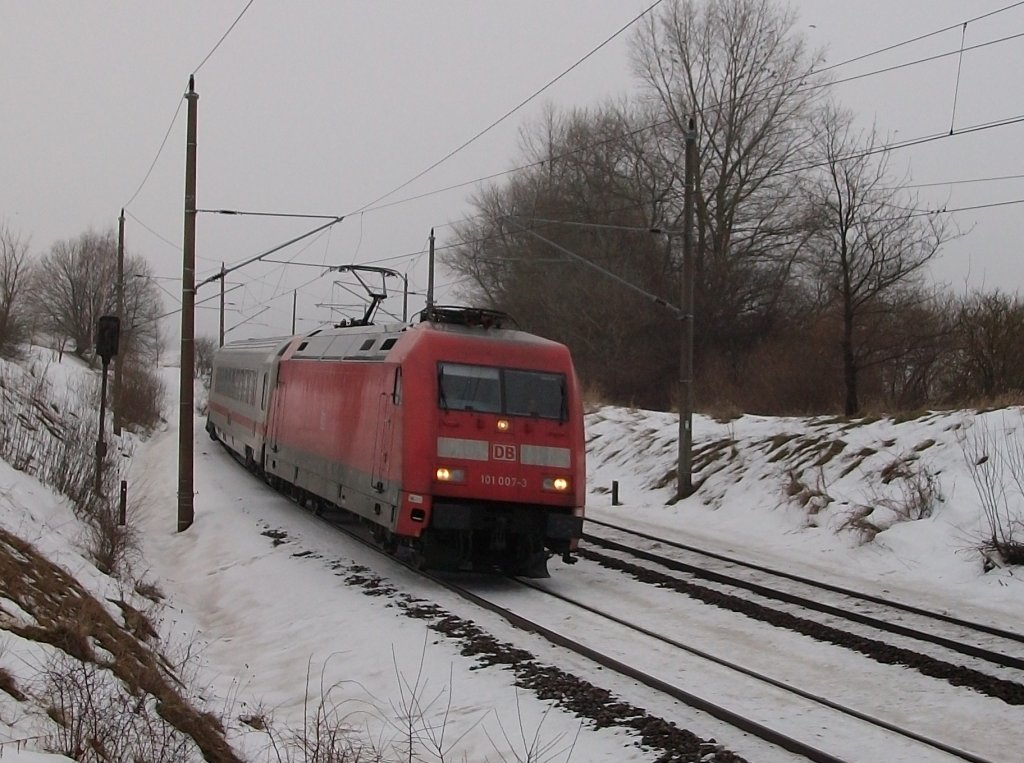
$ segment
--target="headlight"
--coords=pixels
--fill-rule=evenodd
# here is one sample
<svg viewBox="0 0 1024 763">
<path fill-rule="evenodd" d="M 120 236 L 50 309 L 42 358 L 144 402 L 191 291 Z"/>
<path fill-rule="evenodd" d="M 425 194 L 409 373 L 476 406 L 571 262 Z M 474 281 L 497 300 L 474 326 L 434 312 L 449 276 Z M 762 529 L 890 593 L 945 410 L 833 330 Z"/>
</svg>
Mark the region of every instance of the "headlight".
<svg viewBox="0 0 1024 763">
<path fill-rule="evenodd" d="M 562 477 L 549 477 L 544 479 L 543 484 L 543 488 L 546 490 L 558 492 L 565 492 L 569 490 L 570 486 L 570 482 L 568 478 Z"/>
<path fill-rule="evenodd" d="M 465 482 L 465 473 L 463 469 L 459 468 L 437 467 L 435 474 L 435 479 L 440 482 Z"/>
</svg>

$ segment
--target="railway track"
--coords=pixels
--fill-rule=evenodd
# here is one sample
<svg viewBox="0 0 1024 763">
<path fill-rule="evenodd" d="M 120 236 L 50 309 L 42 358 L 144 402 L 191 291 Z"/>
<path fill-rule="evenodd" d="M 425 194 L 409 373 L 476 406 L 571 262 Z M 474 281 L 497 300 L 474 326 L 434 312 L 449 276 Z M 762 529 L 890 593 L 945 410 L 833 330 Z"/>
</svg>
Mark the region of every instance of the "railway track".
<svg viewBox="0 0 1024 763">
<path fill-rule="evenodd" d="M 1024 634 L 960 618 L 761 566 L 590 519 L 587 526 L 600 528 L 601 536 L 589 531 L 583 541 L 610 554 L 584 550 L 582 555 L 601 565 L 622 571 L 647 583 L 676 590 L 702 600 L 811 637 L 851 649 L 881 662 L 902 664 L 1015 705 L 1024 704 Z M 623 538 L 645 543 L 646 549 L 623 543 Z"/>
<path fill-rule="evenodd" d="M 775 747 L 807 760 L 831 763 L 860 760 L 865 738 L 890 751 L 892 760 L 963 760 L 982 763 L 998 760 L 904 727 L 899 724 L 727 660 L 622 618 L 615 613 L 557 592 L 557 579 L 550 585 L 501 578 L 442 576 L 420 573 L 425 579 L 551 644 L 654 691 L 646 695 L 658 706 L 678 702 Z M 575 711 L 596 718 L 602 726 L 614 723 L 582 698 L 598 694 L 626 719 L 647 711 L 609 699 L 589 683 L 557 668 L 545 668 L 531 679 L 540 696 L 576 697 L 580 704 Z M 707 750 L 698 757 L 673 757 L 672 740 L 679 731 L 672 722 L 654 714 L 640 725 L 646 728 L 666 726 L 669 730 L 647 743 L 667 750 L 665 760 L 740 761 L 739 757 L 707 740 L 698 743 L 698 748 Z M 436 629 L 464 637 L 474 627 L 449 613 L 427 606 L 421 615 L 418 605 L 416 615 L 434 619 Z M 513 664 L 523 660 L 522 653 L 510 660 L 486 636 L 476 635 L 464 649 L 476 655 L 495 649 L 499 656 L 486 656 L 484 661 Z M 364 544 L 374 545 L 349 525 L 329 522 Z M 524 610 L 521 590 L 529 587 L 534 604 Z M 808 735 L 807 728 L 828 729 L 827 744 L 814 732 Z M 560 601 L 556 611 L 535 601 L 539 599 Z M 609 647 L 615 644 L 630 644 L 625 651 Z M 637 663 L 636 654 L 648 654 L 647 660 Z M 601 634 L 589 640 L 583 634 Z"/>
<path fill-rule="evenodd" d="M 625 619 L 604 607 L 597 607 L 532 581 L 518 580 L 520 584 L 596 617 L 604 643 L 629 643 L 629 653 L 648 652 L 654 655 L 647 663 L 657 666 L 657 676 L 583 643 L 579 629 L 574 628 L 571 636 L 554 632 L 517 612 L 500 604 L 492 593 L 483 598 L 457 585 L 452 589 L 483 607 L 496 612 L 523 629 L 538 632 L 562 646 L 720 720 L 779 747 L 814 761 L 849 761 L 861 759 L 866 739 L 887 740 L 890 756 L 886 759 L 916 761 L 956 759 L 981 763 L 989 758 L 908 728 L 792 684 L 774 678 Z M 715 678 L 700 683 L 714 685 L 715 691 L 696 694 L 681 688 L 679 683 L 690 670 L 675 671 L 681 663 L 695 660 L 715 667 L 701 671 Z M 827 746 L 807 735 L 806 726 L 830 730 Z M 732 707 L 743 706 L 742 711 L 715 701 L 716 696 L 747 697 L 753 702 L 732 703 Z M 670 681 L 663 677 L 677 671 L 680 677 Z M 794 717 L 800 719 L 797 730 L 790 723 Z M 644 640 L 658 646 L 642 646 Z"/>
<path fill-rule="evenodd" d="M 658 760 L 739 763 L 746 760 L 712 739 L 702 739 L 678 725 L 735 729 L 737 741 L 748 735 L 776 748 L 810 761 L 862 761 L 866 741 L 887 751 L 886 759 L 914 761 L 965 760 L 975 763 L 994 763 L 1008 758 L 972 751 L 969 744 L 941 739 L 832 698 L 830 692 L 808 688 L 698 648 L 667 634 L 671 627 L 642 626 L 602 607 L 559 591 L 559 577 L 541 585 L 492 577 L 482 591 L 465 581 L 480 578 L 453 578 L 420 573 L 426 580 L 584 660 L 586 675 L 601 668 L 648 688 L 631 704 L 559 667 L 543 666 L 516 646 L 500 644 L 469 621 L 428 603 L 401 604 L 408 614 L 429 620 L 432 628 L 464 641 L 463 653 L 480 656 L 487 664 L 503 664 L 516 673 L 516 682 L 599 724 L 633 728 L 646 745 L 666 751 Z M 820 601 L 796 594 L 786 586 L 811 586 L 832 596 L 857 594 L 683 546 L 588 519 L 588 528 L 599 527 L 605 538 L 588 531 L 581 557 L 594 563 L 577 566 L 623 570 L 659 591 L 692 584 L 684 578 L 699 578 L 717 586 L 716 597 L 738 598 L 730 589 L 788 606 L 808 607 L 835 619 L 861 608 L 888 605 L 951 628 L 974 628 L 985 639 L 1001 639 L 1019 647 L 1024 641 L 1016 634 L 860 594 L 857 607 Z M 998 670 L 1020 671 L 1020 655 L 979 645 L 964 645 L 947 635 L 923 640 L 977 660 L 986 660 Z M 329 510 L 319 519 L 378 551 L 372 540 Z M 352 579 L 378 592 L 388 587 L 369 571 Z M 861 627 L 875 627 L 876 614 L 857 612 L 854 618 Z M 905 639 L 914 635 L 898 622 L 886 631 Z M 678 702 L 696 710 L 677 724 L 678 707 Z M 623 544 L 623 535 L 648 546 L 642 549 Z M 672 553 L 657 553 L 650 549 L 655 542 Z M 523 587 L 530 587 L 529 606 L 524 607 Z M 700 559 L 679 559 L 679 554 L 700 554 Z M 644 561 L 645 567 L 623 561 L 623 557 Z M 765 581 L 769 577 L 786 585 L 772 586 Z M 700 722 L 700 712 L 717 720 Z M 557 653 L 547 660 L 563 665 Z M 602 581 L 615 579 L 604 569 Z M 733 736 L 727 731 L 716 734 L 730 740 Z M 560 602 L 557 608 L 549 606 L 553 597 Z M 532 665 L 524 676 L 523 665 Z"/>
</svg>

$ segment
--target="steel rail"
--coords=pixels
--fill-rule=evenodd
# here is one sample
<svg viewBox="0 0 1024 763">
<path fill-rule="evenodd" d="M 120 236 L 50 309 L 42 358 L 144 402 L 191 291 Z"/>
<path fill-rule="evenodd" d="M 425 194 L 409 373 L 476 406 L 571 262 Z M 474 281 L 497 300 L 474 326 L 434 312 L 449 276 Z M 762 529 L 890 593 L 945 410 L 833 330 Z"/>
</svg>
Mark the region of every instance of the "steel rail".
<svg viewBox="0 0 1024 763">
<path fill-rule="evenodd" d="M 577 639 L 557 632 L 490 601 L 455 583 L 414 566 L 385 551 L 370 539 L 351 527 L 332 521 L 325 515 L 313 513 L 315 518 L 395 563 L 400 564 L 423 578 L 485 610 L 497 615 L 518 629 L 540 636 L 549 642 L 590 660 L 601 666 L 651 688 L 757 738 L 817 763 L 851 763 L 703 698 L 663 681 L 600 652 L 580 644 Z M 975 763 L 992 763 L 980 758 L 964 758 Z M 330 514 L 347 514 L 343 509 Z M 296 498 L 282 494 L 296 502 Z"/>
<path fill-rule="evenodd" d="M 850 763 L 845 760 L 702 697 L 653 676 L 599 651 L 581 644 L 576 638 L 562 634 L 487 599 L 450 580 L 419 569 L 384 551 L 371 540 L 353 529 L 331 521 L 326 517 L 318 515 L 318 519 L 392 561 L 400 564 L 440 587 L 500 617 L 516 628 L 539 636 L 550 642 L 670 697 L 764 741 L 818 763 Z M 630 623 L 624 620 L 520 578 L 513 578 L 520 584 L 541 592 L 622 626 L 716 664 L 911 740 L 973 763 L 994 763 L 988 759 L 895 725 L 883 720 L 728 661 Z"/>
<path fill-rule="evenodd" d="M 541 592 L 653 639 L 800 697 L 939 750 L 974 763 L 990 763 L 987 759 L 898 726 L 892 723 L 799 688 L 685 644 L 632 623 L 612 614 L 575 600 L 531 582 L 517 578 L 520 584 Z"/>
<path fill-rule="evenodd" d="M 804 584 L 827 591 L 885 606 L 1012 641 L 1024 644 L 1024 634 L 970 621 L 950 615 L 903 603 L 795 574 L 777 570 L 761 565 L 645 533 L 587 517 L 585 522 L 663 544 L 669 547 L 694 553 L 742 567 Z M 689 571 L 714 580 L 704 568 L 691 565 Z M 584 539 L 592 542 L 615 543 L 592 535 L 584 535 Z M 1019 664 L 1006 665 L 1024 669 L 1024 661 L 1015 661 Z M 737 585 L 744 584 L 733 581 Z"/>
<path fill-rule="evenodd" d="M 737 729 L 816 763 L 850 763 L 845 760 L 697 695 L 677 687 L 607 655 L 486 599 L 453 582 L 416 568 L 382 549 L 370 539 L 345 524 L 332 520 L 322 511 L 315 510 L 311 512 L 314 519 L 330 527 L 394 562 L 414 571 L 425 579 L 505 620 L 515 627 L 543 638 L 553 644 L 559 646 L 705 713 Z M 517 578 L 518 582 L 617 623 L 718 664 L 866 722 L 973 763 L 993 763 L 987 759 L 926 737 L 796 688 L 656 634 Z M 306 508 L 300 496 L 277 491 L 281 495 Z M 342 509 L 335 511 L 332 506 L 329 513 L 350 519 L 350 515 Z M 238 456 L 229 448 L 224 449 L 238 462 Z"/>
</svg>

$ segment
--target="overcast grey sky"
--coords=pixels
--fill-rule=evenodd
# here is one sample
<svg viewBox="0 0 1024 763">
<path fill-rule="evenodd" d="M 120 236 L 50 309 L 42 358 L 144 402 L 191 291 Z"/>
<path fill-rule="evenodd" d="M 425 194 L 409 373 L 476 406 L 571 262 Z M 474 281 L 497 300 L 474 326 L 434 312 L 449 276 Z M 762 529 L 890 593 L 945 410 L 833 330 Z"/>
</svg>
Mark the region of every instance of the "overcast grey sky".
<svg viewBox="0 0 1024 763">
<path fill-rule="evenodd" d="M 193 70 L 198 94 L 198 201 L 199 207 L 349 215 L 420 173 L 558 75 L 652 4 L 633 0 L 393 0 L 318 2 L 255 1 L 213 55 L 200 66 L 248 1 L 100 2 L 93 0 L 0 0 L 0 84 L 6 105 L 0 124 L 0 221 L 27 238 L 37 256 L 59 240 L 116 226 L 119 209 L 127 204 L 127 248 L 148 258 L 160 277 L 181 277 L 185 106 L 171 125 Z M 798 28 L 833 64 L 951 26 L 957 28 L 835 70 L 837 80 L 959 49 L 963 22 L 1002 8 L 1009 10 L 967 24 L 967 47 L 1024 33 L 1024 5 L 1005 0 L 798 0 Z M 470 213 L 466 200 L 477 186 L 467 185 L 349 217 L 326 234 L 274 257 L 332 264 L 381 264 L 409 273 L 411 289 L 426 289 L 425 248 L 430 227 L 436 227 L 439 247 L 447 244 L 451 223 Z M 505 122 L 384 202 L 399 201 L 509 169 L 516 164 L 519 130 L 547 105 L 586 106 L 636 91 L 628 60 L 629 31 L 607 45 Z M 1024 123 L 952 137 L 891 154 L 895 171 L 910 170 L 914 183 L 958 183 L 919 188 L 922 203 L 956 208 L 1024 199 L 1024 179 L 962 181 L 1024 174 Z M 950 56 L 834 86 L 834 96 L 883 133 L 904 140 L 950 131 L 959 57 Z M 228 280 L 246 284 L 232 293 L 228 326 L 249 320 L 228 338 L 289 331 L 292 289 L 300 287 L 299 328 L 308 330 L 331 316 L 323 303 L 354 300 L 315 269 L 267 264 L 247 268 Z M 970 286 L 1018 291 L 1024 283 L 1019 253 L 1024 235 L 1024 203 L 960 213 L 954 218 L 968 236 L 948 245 L 934 276 L 960 290 Z M 956 129 L 1024 115 L 1024 36 L 963 54 L 955 120 Z M 200 216 L 197 229 L 198 277 L 252 256 L 315 226 L 311 221 Z M 199 332 L 216 332 L 214 312 L 199 311 Z M 160 281 L 172 294 L 181 288 L 173 279 Z M 170 127 L 167 143 L 148 172 Z"/>
</svg>

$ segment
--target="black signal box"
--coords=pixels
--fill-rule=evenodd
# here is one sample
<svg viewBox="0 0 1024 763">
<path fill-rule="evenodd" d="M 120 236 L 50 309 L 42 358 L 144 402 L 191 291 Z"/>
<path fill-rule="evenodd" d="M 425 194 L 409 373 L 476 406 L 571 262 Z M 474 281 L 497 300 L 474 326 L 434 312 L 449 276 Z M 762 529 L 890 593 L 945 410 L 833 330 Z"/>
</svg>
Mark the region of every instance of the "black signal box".
<svg viewBox="0 0 1024 763">
<path fill-rule="evenodd" d="M 96 339 L 96 353 L 103 359 L 104 363 L 109 363 L 110 359 L 118 354 L 120 326 L 120 321 L 118 317 L 106 315 L 99 318 Z"/>
</svg>

